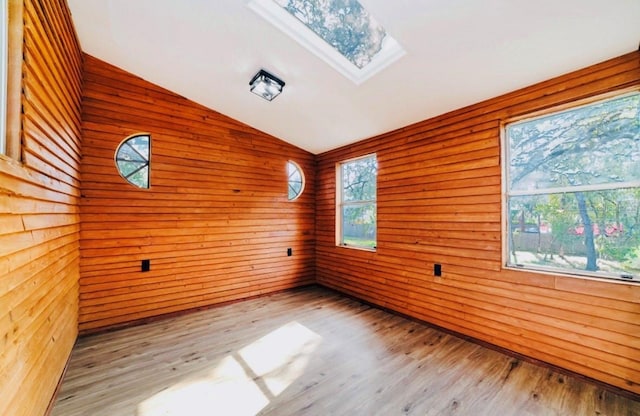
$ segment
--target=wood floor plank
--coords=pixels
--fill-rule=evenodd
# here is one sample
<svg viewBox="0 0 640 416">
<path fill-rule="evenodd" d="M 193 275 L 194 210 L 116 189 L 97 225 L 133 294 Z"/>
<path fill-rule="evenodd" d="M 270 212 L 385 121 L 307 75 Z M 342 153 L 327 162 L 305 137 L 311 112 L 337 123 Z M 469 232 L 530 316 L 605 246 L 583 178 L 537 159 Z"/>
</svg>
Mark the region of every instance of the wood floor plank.
<svg viewBox="0 0 640 416">
<path fill-rule="evenodd" d="M 591 415 L 625 416 L 640 415 L 640 403 L 579 379 L 502 354 L 430 327 L 386 312 L 322 288 L 314 287 L 290 291 L 111 332 L 79 338 L 52 415 L 57 416 L 91 415 L 95 416 L 248 415 Z"/>
</svg>

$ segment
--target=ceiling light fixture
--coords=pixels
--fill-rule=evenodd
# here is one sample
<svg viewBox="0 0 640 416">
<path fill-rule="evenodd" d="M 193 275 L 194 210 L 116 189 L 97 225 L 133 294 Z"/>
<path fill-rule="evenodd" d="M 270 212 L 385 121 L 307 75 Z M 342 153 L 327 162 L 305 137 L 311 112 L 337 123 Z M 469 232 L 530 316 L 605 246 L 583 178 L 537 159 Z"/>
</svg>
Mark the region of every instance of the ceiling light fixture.
<svg viewBox="0 0 640 416">
<path fill-rule="evenodd" d="M 249 84 L 250 86 L 250 91 L 259 96 L 269 101 L 271 101 L 282 92 L 285 82 L 264 70 L 262 68 L 252 79 Z"/>
</svg>

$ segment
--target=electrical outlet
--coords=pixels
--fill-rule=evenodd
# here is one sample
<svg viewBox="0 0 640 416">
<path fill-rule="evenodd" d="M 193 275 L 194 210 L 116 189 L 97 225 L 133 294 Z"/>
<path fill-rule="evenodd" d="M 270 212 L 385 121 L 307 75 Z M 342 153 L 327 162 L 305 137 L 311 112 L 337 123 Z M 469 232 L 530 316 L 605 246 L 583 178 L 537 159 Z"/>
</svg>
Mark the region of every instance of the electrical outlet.
<svg viewBox="0 0 640 416">
<path fill-rule="evenodd" d="M 287 251 L 287 256 L 292 256 L 292 248 L 288 248 Z"/>
<path fill-rule="evenodd" d="M 442 276 L 442 268 L 441 264 L 434 264 L 434 276 Z"/>
<path fill-rule="evenodd" d="M 150 271 L 150 261 L 149 259 L 145 259 L 141 261 L 141 270 L 142 272 L 146 272 Z"/>
</svg>

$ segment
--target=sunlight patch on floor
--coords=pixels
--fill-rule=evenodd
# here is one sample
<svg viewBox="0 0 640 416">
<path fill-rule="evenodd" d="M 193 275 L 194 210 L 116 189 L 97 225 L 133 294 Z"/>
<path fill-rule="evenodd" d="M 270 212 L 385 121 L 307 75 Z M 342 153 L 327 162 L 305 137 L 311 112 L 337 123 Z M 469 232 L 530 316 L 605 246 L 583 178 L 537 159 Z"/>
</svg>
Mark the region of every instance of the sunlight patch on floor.
<svg viewBox="0 0 640 416">
<path fill-rule="evenodd" d="M 215 414 L 236 415 L 255 415 L 303 374 L 311 355 L 323 338 L 297 322 L 291 322 L 275 330 L 238 351 L 223 358 L 216 367 L 209 371 L 199 372 L 140 403 L 137 409 L 137 416 L 202 416 Z"/>
<path fill-rule="evenodd" d="M 296 322 L 292 322 L 265 336 L 239 351 L 240 355 L 255 375 L 263 379 L 271 394 L 275 396 L 279 395 L 294 381 L 303 374 L 311 355 L 320 343 L 322 338 L 318 335 L 304 326 Z"/>
</svg>

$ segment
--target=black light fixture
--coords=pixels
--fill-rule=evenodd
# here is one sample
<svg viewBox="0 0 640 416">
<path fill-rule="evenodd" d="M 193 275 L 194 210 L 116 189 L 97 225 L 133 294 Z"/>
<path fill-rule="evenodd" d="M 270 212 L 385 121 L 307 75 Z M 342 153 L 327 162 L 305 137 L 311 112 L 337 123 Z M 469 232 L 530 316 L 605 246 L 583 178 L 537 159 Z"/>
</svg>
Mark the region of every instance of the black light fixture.
<svg viewBox="0 0 640 416">
<path fill-rule="evenodd" d="M 250 86 L 250 91 L 259 96 L 269 101 L 271 101 L 282 92 L 285 82 L 264 70 L 262 68 L 252 79 L 249 84 Z"/>
</svg>

